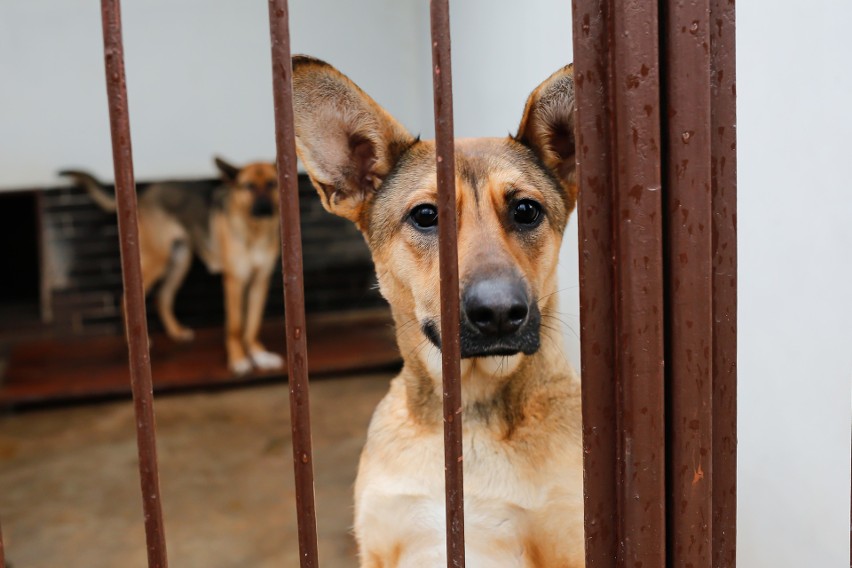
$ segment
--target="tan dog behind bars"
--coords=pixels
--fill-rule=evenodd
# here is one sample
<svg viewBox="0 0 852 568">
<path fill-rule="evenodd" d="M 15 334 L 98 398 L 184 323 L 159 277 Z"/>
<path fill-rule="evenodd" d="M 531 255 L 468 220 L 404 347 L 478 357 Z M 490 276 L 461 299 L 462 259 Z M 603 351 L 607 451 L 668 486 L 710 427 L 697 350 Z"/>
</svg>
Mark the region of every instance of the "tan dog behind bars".
<svg viewBox="0 0 852 568">
<path fill-rule="evenodd" d="M 222 177 L 218 182 L 164 182 L 151 185 L 140 195 L 138 207 L 142 277 L 146 295 L 158 282 L 157 303 L 159 317 L 169 337 L 177 341 L 189 341 L 194 337 L 193 332 L 178 322 L 173 309 L 175 296 L 190 267 L 193 252 L 198 255 L 212 273 L 223 273 L 224 282 L 226 325 L 226 349 L 229 368 L 241 376 L 253 368 L 270 369 L 283 367 L 283 360 L 279 355 L 266 350 L 258 338 L 270 278 L 280 253 L 280 241 L 276 168 L 272 163 L 256 162 L 238 168 L 217 157 L 215 163 Z M 116 211 L 115 199 L 91 174 L 78 171 L 60 172 L 84 186 L 99 206 L 108 211 Z"/>
<path fill-rule="evenodd" d="M 471 568 L 551 567 L 571 568 L 584 567 L 580 382 L 562 354 L 557 305 L 556 265 L 563 231 L 577 199 L 572 113 L 574 96 L 572 67 L 558 70 L 530 95 L 516 137 L 457 140 L 456 151 L 464 444 L 464 477 L 467 565 Z M 435 568 L 446 565 L 440 343 L 435 143 L 415 138 L 344 75 L 323 61 L 300 56 L 293 59 L 297 149 L 327 210 L 352 220 L 363 233 L 373 254 L 381 291 L 391 305 L 404 366 L 372 418 L 355 488 L 355 528 L 362 568 Z"/>
</svg>

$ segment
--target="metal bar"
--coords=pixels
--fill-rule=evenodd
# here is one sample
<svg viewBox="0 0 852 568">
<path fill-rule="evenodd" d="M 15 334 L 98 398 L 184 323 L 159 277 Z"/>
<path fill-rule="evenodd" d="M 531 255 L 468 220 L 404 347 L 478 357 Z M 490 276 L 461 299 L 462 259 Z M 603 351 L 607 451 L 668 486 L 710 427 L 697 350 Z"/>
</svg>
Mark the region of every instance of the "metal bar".
<svg viewBox="0 0 852 568">
<path fill-rule="evenodd" d="M 129 352 L 130 375 L 137 429 L 137 439 L 148 561 L 149 568 L 167 568 L 167 556 L 159 487 L 153 404 L 152 381 L 143 285 L 141 271 L 137 217 L 137 206 L 133 168 L 128 104 L 124 63 L 119 0 L 101 0 L 107 90 L 115 177 L 116 196 L 124 297 L 125 329 Z"/>
<path fill-rule="evenodd" d="M 712 283 L 711 270 L 712 240 L 710 104 L 709 0 L 676 0 L 664 3 L 661 39 L 664 45 L 662 65 L 666 114 L 665 166 L 666 171 L 667 287 L 667 384 L 669 400 L 669 482 L 669 565 L 712 568 L 712 431 L 713 427 L 712 336 Z"/>
<path fill-rule="evenodd" d="M 310 416 L 307 347 L 305 325 L 303 271 L 294 121 L 292 98 L 292 68 L 290 46 L 288 0 L 269 0 L 269 9 L 275 118 L 275 133 L 280 202 L 283 277 L 284 281 L 286 341 L 296 495 L 301 568 L 314 568 L 318 566 L 317 535 Z"/>
<path fill-rule="evenodd" d="M 618 541 L 618 525 L 616 492 L 617 446 L 615 368 L 615 302 L 613 255 L 614 178 L 613 174 L 614 146 L 611 124 L 611 99 L 609 31 L 610 5 L 607 0 L 573 0 L 574 85 L 576 90 L 575 137 L 578 150 L 577 179 L 580 187 L 577 209 L 579 241 L 583 438 L 584 454 L 584 495 L 586 562 L 587 568 L 616 568 L 616 553 Z"/>
<path fill-rule="evenodd" d="M 449 13 L 449 0 L 430 0 L 436 144 L 436 159 L 438 190 L 440 287 L 441 301 L 441 337 L 443 392 L 446 508 L 447 551 L 447 565 L 451 568 L 465 567 L 464 532 L 462 431 L 460 369 L 460 329 L 455 172 Z"/>
<path fill-rule="evenodd" d="M 663 297 L 662 213 L 660 157 L 660 98 L 658 64 L 658 3 L 641 0 L 614 0 L 611 22 L 612 56 L 614 126 L 616 156 L 615 278 L 617 295 L 616 318 L 617 401 L 619 406 L 619 453 L 618 490 L 620 525 L 620 565 L 653 568 L 665 566 L 665 463 Z"/>
<path fill-rule="evenodd" d="M 2 523 L 0 523 L 0 568 L 5 568 L 6 565 L 5 560 L 5 550 L 3 538 L 2 527 Z"/>
<path fill-rule="evenodd" d="M 717 568 L 734 568 L 736 564 L 736 523 L 737 401 L 737 260 L 736 191 L 737 186 L 736 129 L 735 4 L 730 0 L 710 0 L 711 108 L 712 235 L 713 375 L 713 566 Z"/>
</svg>

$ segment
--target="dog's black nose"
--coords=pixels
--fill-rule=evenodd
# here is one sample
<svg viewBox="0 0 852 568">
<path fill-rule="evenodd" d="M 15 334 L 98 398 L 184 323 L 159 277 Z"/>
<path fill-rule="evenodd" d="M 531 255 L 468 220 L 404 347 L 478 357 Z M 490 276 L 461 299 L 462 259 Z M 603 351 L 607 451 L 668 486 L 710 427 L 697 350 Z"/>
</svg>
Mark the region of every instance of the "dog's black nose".
<svg viewBox="0 0 852 568">
<path fill-rule="evenodd" d="M 251 215 L 255 217 L 264 217 L 271 216 L 275 213 L 272 200 L 268 197 L 262 195 L 255 198 L 252 204 Z"/>
<path fill-rule="evenodd" d="M 529 311 L 527 293 L 522 283 L 515 278 L 490 278 L 477 281 L 467 286 L 463 296 L 463 309 L 469 323 L 485 336 L 494 337 L 507 336 L 519 330 L 526 322 Z"/>
</svg>

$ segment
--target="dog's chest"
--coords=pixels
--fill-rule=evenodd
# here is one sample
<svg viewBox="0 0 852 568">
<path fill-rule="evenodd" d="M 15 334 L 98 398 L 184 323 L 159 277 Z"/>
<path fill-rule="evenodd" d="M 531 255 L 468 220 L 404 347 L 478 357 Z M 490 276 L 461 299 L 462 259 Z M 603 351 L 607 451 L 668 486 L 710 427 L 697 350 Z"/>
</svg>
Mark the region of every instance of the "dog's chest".
<svg viewBox="0 0 852 568">
<path fill-rule="evenodd" d="M 250 223 L 238 217 L 228 217 L 223 214 L 215 214 L 211 220 L 214 236 L 212 249 L 216 258 L 222 258 L 230 270 L 241 276 L 247 276 L 257 269 L 269 269 L 277 259 L 279 249 L 278 228 L 277 222 L 273 220 L 257 221 Z"/>
<path fill-rule="evenodd" d="M 565 443 L 566 455 L 552 454 L 541 458 L 509 444 L 486 425 L 468 421 L 464 437 L 464 491 L 466 547 L 474 562 L 470 566 L 535 566 L 530 560 L 530 547 L 541 533 L 541 527 L 550 524 L 557 530 L 568 528 L 563 521 L 573 519 L 582 501 L 580 478 L 572 473 L 571 461 L 575 452 L 570 443 Z M 385 544 L 390 539 L 408 546 L 431 541 L 423 546 L 443 555 L 445 527 L 445 504 L 442 432 L 428 432 L 396 428 L 396 432 L 384 431 L 380 422 L 371 428 L 371 443 L 365 451 L 356 488 L 356 532 L 363 547 L 372 547 L 368 541 L 378 535 Z"/>
</svg>

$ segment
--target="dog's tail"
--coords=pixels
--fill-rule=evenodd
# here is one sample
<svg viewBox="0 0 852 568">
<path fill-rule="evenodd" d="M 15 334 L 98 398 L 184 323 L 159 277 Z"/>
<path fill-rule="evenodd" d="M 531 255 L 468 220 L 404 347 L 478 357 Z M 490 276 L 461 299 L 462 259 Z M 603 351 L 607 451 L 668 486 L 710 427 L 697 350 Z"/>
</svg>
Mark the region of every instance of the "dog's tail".
<svg viewBox="0 0 852 568">
<path fill-rule="evenodd" d="M 59 176 L 66 176 L 71 178 L 79 185 L 84 187 L 95 202 L 104 210 L 108 212 L 116 212 L 116 200 L 98 180 L 89 173 L 75 170 L 64 170 L 59 172 Z"/>
</svg>

